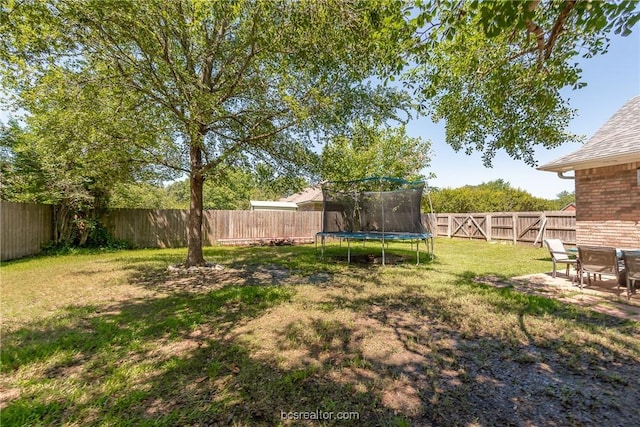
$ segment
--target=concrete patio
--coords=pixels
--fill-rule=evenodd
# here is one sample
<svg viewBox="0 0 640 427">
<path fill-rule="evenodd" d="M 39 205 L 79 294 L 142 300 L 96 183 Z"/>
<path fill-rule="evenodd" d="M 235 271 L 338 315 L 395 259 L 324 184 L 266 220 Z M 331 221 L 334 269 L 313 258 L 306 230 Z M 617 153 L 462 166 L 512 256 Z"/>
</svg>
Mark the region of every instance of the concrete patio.
<svg viewBox="0 0 640 427">
<path fill-rule="evenodd" d="M 485 277 L 481 282 L 489 285 L 502 287 L 507 286 L 513 286 L 515 290 L 525 293 L 553 298 L 564 302 L 576 304 L 604 314 L 640 322 L 640 283 L 636 283 L 636 292 L 628 300 L 626 286 L 618 288 L 614 277 L 602 276 L 602 280 L 597 280 L 588 285 L 586 276 L 582 291 L 576 282 L 572 282 L 572 278 L 575 278 L 575 272 L 571 270 L 570 277 L 562 273 L 558 273 L 556 278 L 552 278 L 552 272 L 535 274 L 511 278 L 507 281 L 494 280 Z"/>
</svg>

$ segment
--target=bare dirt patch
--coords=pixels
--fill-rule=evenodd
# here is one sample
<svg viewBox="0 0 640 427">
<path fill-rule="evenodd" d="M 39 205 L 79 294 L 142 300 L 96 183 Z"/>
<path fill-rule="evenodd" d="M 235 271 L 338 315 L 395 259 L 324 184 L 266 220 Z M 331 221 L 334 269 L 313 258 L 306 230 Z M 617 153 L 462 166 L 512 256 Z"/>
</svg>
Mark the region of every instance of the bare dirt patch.
<svg viewBox="0 0 640 427">
<path fill-rule="evenodd" d="M 374 254 L 373 252 L 368 254 L 362 254 L 347 256 L 349 255 L 342 255 L 330 257 L 334 262 L 349 263 L 364 265 L 382 265 L 383 263 L 386 265 L 395 265 L 404 263 L 408 261 L 408 257 L 391 254 L 385 254 L 384 259 L 380 253 Z"/>
<path fill-rule="evenodd" d="M 21 394 L 20 389 L 16 388 L 4 388 L 0 386 L 0 410 L 4 409 L 10 402 L 19 398 Z"/>
<path fill-rule="evenodd" d="M 266 264 L 268 265 L 252 265 L 237 267 L 233 266 L 229 267 L 217 265 L 184 269 L 178 266 L 170 266 L 165 270 L 139 276 L 136 280 L 138 284 L 141 284 L 158 292 L 182 292 L 205 293 L 217 290 L 232 285 L 246 285 L 253 286 L 276 285 L 319 284 L 329 282 L 333 276 L 328 272 L 319 272 L 304 276 L 299 273 L 280 266 Z"/>
</svg>

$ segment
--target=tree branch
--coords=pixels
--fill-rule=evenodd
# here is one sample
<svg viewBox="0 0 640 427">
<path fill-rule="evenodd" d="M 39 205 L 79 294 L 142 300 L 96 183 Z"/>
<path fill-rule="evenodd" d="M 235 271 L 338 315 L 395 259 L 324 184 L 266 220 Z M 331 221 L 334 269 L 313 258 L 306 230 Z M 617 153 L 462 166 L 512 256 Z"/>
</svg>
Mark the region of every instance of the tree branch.
<svg viewBox="0 0 640 427">
<path fill-rule="evenodd" d="M 219 100 L 219 104 L 223 103 L 232 96 L 237 86 L 243 77 L 246 70 L 251 63 L 256 53 L 255 46 L 255 42 L 256 22 L 255 17 L 252 26 L 250 36 L 250 50 L 241 67 L 237 70 L 235 74 L 235 78 L 233 82 L 224 95 Z"/>
<path fill-rule="evenodd" d="M 549 59 L 558 37 L 563 31 L 563 26 L 567 19 L 571 11 L 576 5 L 576 1 L 572 0 L 566 2 L 564 7 L 560 14 L 556 20 L 546 44 L 544 59 Z"/>
<path fill-rule="evenodd" d="M 542 28 L 530 19 L 527 19 L 526 22 L 527 33 L 535 35 L 537 48 L 538 53 L 537 64 L 538 69 L 542 69 L 543 65 L 543 54 L 545 46 L 544 32 Z M 541 0 L 534 0 L 529 3 L 527 7 L 529 12 L 533 12 L 538 6 Z"/>
</svg>

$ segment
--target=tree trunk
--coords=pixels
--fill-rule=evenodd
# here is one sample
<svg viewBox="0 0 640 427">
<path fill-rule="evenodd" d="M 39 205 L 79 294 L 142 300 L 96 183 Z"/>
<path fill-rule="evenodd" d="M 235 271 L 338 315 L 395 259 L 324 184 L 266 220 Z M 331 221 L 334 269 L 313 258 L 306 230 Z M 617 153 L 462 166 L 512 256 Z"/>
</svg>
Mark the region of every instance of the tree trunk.
<svg viewBox="0 0 640 427">
<path fill-rule="evenodd" d="M 197 266 L 204 266 L 206 263 L 203 256 L 202 245 L 202 228 L 203 206 L 203 189 L 204 177 L 202 174 L 202 151 L 200 147 L 199 141 L 192 139 L 190 150 L 190 210 L 188 230 L 188 253 L 186 263 L 186 267 Z"/>
<path fill-rule="evenodd" d="M 68 200 L 64 199 L 55 204 L 54 213 L 55 220 L 54 227 L 54 243 L 57 245 L 63 245 L 67 246 L 72 244 L 71 239 L 72 234 L 71 217 L 72 209 L 70 208 Z"/>
</svg>

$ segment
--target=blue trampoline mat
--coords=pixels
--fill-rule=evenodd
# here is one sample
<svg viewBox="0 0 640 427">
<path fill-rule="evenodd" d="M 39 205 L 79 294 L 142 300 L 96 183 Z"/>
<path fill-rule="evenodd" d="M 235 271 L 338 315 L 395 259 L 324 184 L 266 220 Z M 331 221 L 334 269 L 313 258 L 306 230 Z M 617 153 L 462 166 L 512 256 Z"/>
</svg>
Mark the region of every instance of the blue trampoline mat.
<svg viewBox="0 0 640 427">
<path fill-rule="evenodd" d="M 422 240 L 432 238 L 432 233 L 420 233 L 398 232 L 323 232 L 319 232 L 315 235 L 322 237 L 335 237 L 348 239 L 367 240 Z"/>
</svg>

